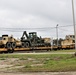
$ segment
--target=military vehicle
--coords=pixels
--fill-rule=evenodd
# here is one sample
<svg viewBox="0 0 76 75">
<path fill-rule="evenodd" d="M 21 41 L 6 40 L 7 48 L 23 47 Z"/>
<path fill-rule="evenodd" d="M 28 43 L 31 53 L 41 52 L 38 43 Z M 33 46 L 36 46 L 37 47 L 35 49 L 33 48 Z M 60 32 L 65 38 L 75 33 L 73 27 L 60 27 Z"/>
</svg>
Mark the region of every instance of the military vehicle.
<svg viewBox="0 0 76 75">
<path fill-rule="evenodd" d="M 12 37 L 14 36 L 2 35 L 2 37 L 0 39 L 0 48 L 15 48 L 16 47 L 16 43 L 14 38 Z"/>
<path fill-rule="evenodd" d="M 45 40 L 40 37 L 38 37 L 36 32 L 30 32 L 28 35 L 26 31 L 24 31 L 22 37 L 21 36 L 22 47 L 28 47 L 26 48 L 31 47 L 41 47 L 48 46 L 48 43 L 46 43 L 43 41 Z M 50 46 L 50 43 L 49 44 Z"/>
</svg>

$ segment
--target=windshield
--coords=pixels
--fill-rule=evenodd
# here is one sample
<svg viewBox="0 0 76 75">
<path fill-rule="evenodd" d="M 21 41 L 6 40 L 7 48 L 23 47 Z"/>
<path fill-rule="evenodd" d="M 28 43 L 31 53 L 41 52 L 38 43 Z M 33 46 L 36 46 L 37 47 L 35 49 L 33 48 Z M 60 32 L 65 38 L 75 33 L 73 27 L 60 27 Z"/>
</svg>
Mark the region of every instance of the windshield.
<svg viewBox="0 0 76 75">
<path fill-rule="evenodd" d="M 36 37 L 37 37 L 36 33 L 34 31 L 33 33 L 29 33 L 29 38 Z"/>
</svg>

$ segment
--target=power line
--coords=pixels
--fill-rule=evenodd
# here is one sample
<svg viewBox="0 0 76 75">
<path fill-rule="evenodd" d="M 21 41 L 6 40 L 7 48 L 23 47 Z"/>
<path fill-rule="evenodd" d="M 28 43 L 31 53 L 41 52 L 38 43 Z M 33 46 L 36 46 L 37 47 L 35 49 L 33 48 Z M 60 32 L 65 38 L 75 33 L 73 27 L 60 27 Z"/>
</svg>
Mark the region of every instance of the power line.
<svg viewBox="0 0 76 75">
<path fill-rule="evenodd" d="M 59 29 L 66 32 L 67 31 L 74 32 L 72 31 L 60 28 Z"/>
<path fill-rule="evenodd" d="M 39 30 L 43 31 L 47 30 L 56 29 L 56 27 L 48 27 L 36 28 L 8 28 L 2 27 L 1 26 L 0 31 L 4 31 L 17 32 L 21 32 L 25 30 Z M 58 28 L 67 27 L 74 26 L 72 25 L 65 25 L 61 26 L 58 26 Z M 62 28 L 62 30 L 63 30 L 63 29 Z"/>
<path fill-rule="evenodd" d="M 0 27 L 0 29 L 42 29 L 53 28 L 57 28 L 55 27 L 47 27 L 37 28 L 39 27 L 35 28 L 17 28 L 19 27 L 15 28 L 17 27 L 13 28 L 10 28 Z M 65 25 L 61 26 L 58 27 L 65 27 L 74 26 L 72 25 Z"/>
<path fill-rule="evenodd" d="M 62 27 L 73 26 L 73 24 L 69 24 L 67 25 L 63 25 L 59 27 Z M 76 24 L 75 23 L 75 25 L 76 25 Z"/>
</svg>

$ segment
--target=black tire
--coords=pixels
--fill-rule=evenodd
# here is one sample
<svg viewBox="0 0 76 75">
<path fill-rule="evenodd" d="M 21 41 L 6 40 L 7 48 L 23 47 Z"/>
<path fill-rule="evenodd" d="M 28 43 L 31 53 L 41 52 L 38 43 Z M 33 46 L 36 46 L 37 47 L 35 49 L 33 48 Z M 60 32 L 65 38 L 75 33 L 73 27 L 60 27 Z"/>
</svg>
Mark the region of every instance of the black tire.
<svg viewBox="0 0 76 75">
<path fill-rule="evenodd" d="M 25 42 L 25 46 L 26 48 L 30 47 L 30 43 L 29 42 Z"/>
<path fill-rule="evenodd" d="M 26 43 L 22 42 L 22 48 L 25 48 L 25 44 Z"/>
<path fill-rule="evenodd" d="M 16 48 L 16 43 L 14 41 L 11 45 L 13 49 Z"/>
<path fill-rule="evenodd" d="M 6 43 L 6 48 L 11 48 L 11 43 L 9 42 Z"/>
<path fill-rule="evenodd" d="M 22 45 L 23 48 L 29 48 L 30 47 L 30 43 L 28 42 L 23 42 Z"/>
</svg>

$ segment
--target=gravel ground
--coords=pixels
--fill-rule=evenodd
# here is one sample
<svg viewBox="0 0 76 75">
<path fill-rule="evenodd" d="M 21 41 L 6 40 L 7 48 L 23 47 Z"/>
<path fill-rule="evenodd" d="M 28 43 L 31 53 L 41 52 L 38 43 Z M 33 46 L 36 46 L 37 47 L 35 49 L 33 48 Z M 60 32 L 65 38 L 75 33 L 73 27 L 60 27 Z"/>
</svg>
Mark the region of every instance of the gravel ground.
<svg viewBox="0 0 76 75">
<path fill-rule="evenodd" d="M 35 73 L 37 72 L 33 73 L 34 72 L 30 73 L 0 73 L 0 75 L 76 75 L 76 72 L 39 72 Z"/>
</svg>

